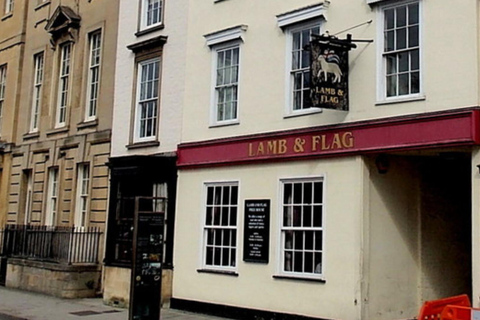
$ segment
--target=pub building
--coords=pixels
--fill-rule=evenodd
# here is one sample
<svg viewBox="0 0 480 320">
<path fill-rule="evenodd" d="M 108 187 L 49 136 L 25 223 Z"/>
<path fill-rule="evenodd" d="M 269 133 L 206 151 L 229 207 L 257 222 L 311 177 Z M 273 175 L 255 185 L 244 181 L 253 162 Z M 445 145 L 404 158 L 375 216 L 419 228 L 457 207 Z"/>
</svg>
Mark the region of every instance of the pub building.
<svg viewBox="0 0 480 320">
<path fill-rule="evenodd" d="M 229 316 L 239 319 L 409 319 L 415 317 L 424 301 L 467 293 L 475 307 L 479 306 L 480 286 L 479 269 L 480 147 L 479 69 L 477 41 L 477 2 L 471 1 L 448 7 L 450 17 L 462 17 L 462 29 L 443 27 L 445 7 L 438 2 L 421 0 L 401 1 L 289 1 L 267 0 L 260 6 L 250 1 L 192 1 L 190 5 L 184 108 L 183 112 L 182 141 L 178 147 L 178 170 L 172 307 Z M 345 55 L 337 43 L 353 44 Z"/>
</svg>

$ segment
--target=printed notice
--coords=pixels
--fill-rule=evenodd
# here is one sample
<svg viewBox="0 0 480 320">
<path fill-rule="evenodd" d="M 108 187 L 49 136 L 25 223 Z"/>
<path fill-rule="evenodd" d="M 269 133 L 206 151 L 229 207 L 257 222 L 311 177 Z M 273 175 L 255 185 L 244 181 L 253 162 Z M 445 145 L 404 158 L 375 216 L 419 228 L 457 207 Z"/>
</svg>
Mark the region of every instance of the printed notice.
<svg viewBox="0 0 480 320">
<path fill-rule="evenodd" d="M 244 243 L 244 253 L 243 260 L 247 262 L 268 263 L 269 249 L 269 235 L 270 213 L 270 200 L 245 200 L 245 210 Z"/>
</svg>

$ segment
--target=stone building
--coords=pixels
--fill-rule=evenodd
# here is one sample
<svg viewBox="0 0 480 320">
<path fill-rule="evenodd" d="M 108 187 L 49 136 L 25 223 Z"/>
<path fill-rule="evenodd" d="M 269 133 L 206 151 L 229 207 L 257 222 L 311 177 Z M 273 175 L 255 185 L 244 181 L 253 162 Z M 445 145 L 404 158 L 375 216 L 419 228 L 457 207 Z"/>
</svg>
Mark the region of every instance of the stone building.
<svg viewBox="0 0 480 320">
<path fill-rule="evenodd" d="M 55 228 L 72 227 L 82 230 L 94 227 L 103 232 L 105 228 L 108 194 L 109 172 L 106 164 L 110 153 L 118 11 L 117 2 L 68 0 L 28 1 L 12 0 L 2 2 L 11 5 L 11 12 L 0 20 L 0 26 L 5 54 L 0 59 L 0 65 L 7 67 L 7 80 L 5 88 L 5 137 L 11 144 L 9 148 L 11 162 L 3 161 L 2 190 L 7 190 L 3 220 L 10 225 L 50 226 Z M 7 285 L 39 290 L 46 278 L 29 276 L 32 266 L 22 259 L 9 259 L 9 268 L 7 274 Z M 98 291 L 100 268 L 98 264 L 93 267 L 95 275 L 91 286 Z M 56 295 L 72 295 L 61 289 L 52 288 Z M 96 250 L 103 253 L 102 241 L 99 241 Z M 52 273 L 71 272 L 51 269 Z M 1 60 L 8 52 L 9 60 Z"/>
<path fill-rule="evenodd" d="M 189 1 L 185 91 L 181 143 L 178 148 L 178 176 L 173 293 L 172 307 L 228 314 L 240 319 L 267 318 L 298 319 L 390 319 L 413 318 L 424 301 L 466 292 L 478 308 L 480 293 L 479 263 L 480 165 L 479 141 L 479 2 L 471 0 L 448 6 L 438 1 L 412 0 L 405 1 L 232 0 L 228 1 Z M 346 98 L 349 104 L 331 107 Z M 344 47 L 350 49 L 348 59 L 344 54 Z M 448 27 L 446 21 L 461 21 Z"/>
</svg>

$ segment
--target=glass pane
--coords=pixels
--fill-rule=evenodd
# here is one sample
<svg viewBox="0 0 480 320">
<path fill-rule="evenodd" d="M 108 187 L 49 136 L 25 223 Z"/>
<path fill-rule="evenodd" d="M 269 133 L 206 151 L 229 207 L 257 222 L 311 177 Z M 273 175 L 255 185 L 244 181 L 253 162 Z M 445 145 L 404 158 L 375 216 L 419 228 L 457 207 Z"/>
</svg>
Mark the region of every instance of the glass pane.
<svg viewBox="0 0 480 320">
<path fill-rule="evenodd" d="M 322 206 L 318 205 L 313 207 L 313 226 L 316 227 L 322 227 Z"/>
<path fill-rule="evenodd" d="M 233 205 L 237 205 L 238 201 L 238 186 L 232 186 L 231 189 L 231 204 Z"/>
<path fill-rule="evenodd" d="M 224 230 L 223 239 L 223 244 L 226 246 L 231 246 L 231 230 Z"/>
<path fill-rule="evenodd" d="M 221 195 L 222 191 L 222 187 L 218 186 L 217 186 L 215 187 L 214 188 L 215 191 L 214 196 L 214 204 L 219 205 L 220 203 Z"/>
<path fill-rule="evenodd" d="M 302 62 L 301 67 L 304 68 L 308 68 L 310 65 L 310 51 L 306 50 L 303 50 L 302 53 Z"/>
<path fill-rule="evenodd" d="M 214 235 L 213 230 L 208 230 L 207 233 L 207 244 L 209 245 L 213 245 L 214 239 Z"/>
<path fill-rule="evenodd" d="M 294 189 L 293 193 L 294 197 L 293 203 L 297 204 L 302 203 L 302 183 L 295 183 L 294 185 Z"/>
<path fill-rule="evenodd" d="M 214 251 L 214 265 L 219 266 L 221 261 L 221 249 L 219 248 L 215 248 Z"/>
<path fill-rule="evenodd" d="M 220 210 L 222 211 L 221 216 L 221 225 L 223 226 L 227 226 L 229 223 L 229 209 L 228 207 L 224 207 Z"/>
<path fill-rule="evenodd" d="M 402 27 L 406 25 L 406 21 L 407 7 L 405 6 L 403 7 L 397 8 L 396 13 L 397 14 L 396 19 L 396 23 L 397 21 L 396 27 Z"/>
<path fill-rule="evenodd" d="M 395 16 L 394 9 L 388 9 L 390 10 L 385 10 L 385 22 L 384 22 L 386 29 L 390 29 L 394 28 L 394 18 Z"/>
<path fill-rule="evenodd" d="M 315 182 L 314 185 L 314 203 L 319 204 L 323 203 L 322 202 L 323 196 L 323 186 L 321 182 Z"/>
<path fill-rule="evenodd" d="M 396 32 L 396 38 L 397 36 L 396 43 L 396 48 L 397 50 L 406 48 L 406 42 L 407 44 L 406 37 L 406 33 L 407 29 L 405 28 L 401 28 L 403 29 L 398 29 Z"/>
<path fill-rule="evenodd" d="M 314 257 L 315 261 L 314 262 L 315 266 L 314 273 L 316 273 L 321 274 L 323 270 L 322 265 L 322 257 L 321 253 L 315 253 Z"/>
<path fill-rule="evenodd" d="M 418 93 L 420 92 L 419 88 L 420 84 L 419 76 L 419 72 L 412 72 L 411 75 L 411 93 Z"/>
<path fill-rule="evenodd" d="M 408 52 L 403 52 L 405 53 L 400 53 L 398 54 L 398 58 L 399 72 L 404 72 L 409 70 L 409 56 Z"/>
<path fill-rule="evenodd" d="M 216 246 L 220 246 L 222 243 L 222 230 L 215 229 L 217 230 L 213 230 L 214 234 L 214 243 Z"/>
<path fill-rule="evenodd" d="M 410 69 L 413 70 L 419 70 L 419 50 L 413 50 L 412 52 L 411 50 L 410 57 L 411 64 Z"/>
<path fill-rule="evenodd" d="M 237 208 L 235 207 L 231 207 L 230 210 L 230 220 L 229 224 L 230 226 L 234 226 L 236 225 L 237 215 Z"/>
<path fill-rule="evenodd" d="M 220 85 L 224 84 L 224 79 L 223 77 L 224 69 L 218 69 L 217 72 L 217 77 L 216 84 L 217 86 Z"/>
<path fill-rule="evenodd" d="M 304 272 L 309 273 L 313 273 L 314 268 L 313 253 L 311 252 L 305 252 L 304 257 Z"/>
<path fill-rule="evenodd" d="M 396 55 L 389 55 L 387 56 L 386 57 L 387 69 L 386 71 L 387 75 L 394 74 L 397 72 L 397 66 Z"/>
<path fill-rule="evenodd" d="M 232 230 L 231 233 L 231 246 L 234 247 L 236 246 L 236 238 L 237 240 L 236 235 L 237 231 L 236 230 Z"/>
<path fill-rule="evenodd" d="M 294 249 L 301 250 L 304 248 L 304 236 L 303 231 L 297 231 L 295 232 L 294 233 Z"/>
<path fill-rule="evenodd" d="M 284 261 L 284 271 L 292 271 L 292 258 L 293 254 L 292 251 L 287 251 L 285 252 Z"/>
<path fill-rule="evenodd" d="M 301 34 L 302 39 L 301 48 L 299 49 L 303 49 L 308 43 L 309 45 L 310 39 L 310 29 L 307 29 L 302 31 L 302 36 Z"/>
<path fill-rule="evenodd" d="M 294 33 L 293 34 L 293 50 L 297 50 L 301 49 L 301 41 L 300 37 L 301 33 L 297 32 L 296 32 Z"/>
<path fill-rule="evenodd" d="M 315 250 L 317 251 L 321 251 L 323 249 L 322 236 L 322 231 L 315 231 L 315 236 L 314 234 L 315 240 Z"/>
<path fill-rule="evenodd" d="M 417 24 L 419 21 L 419 12 L 418 3 L 416 3 L 408 6 L 409 22 L 409 24 Z"/>
<path fill-rule="evenodd" d="M 292 53 L 292 70 L 296 70 L 300 69 L 300 53 L 299 51 L 295 51 L 293 52 Z"/>
<path fill-rule="evenodd" d="M 389 31 L 385 33 L 385 38 L 384 51 L 386 52 L 393 51 L 395 48 L 395 31 Z"/>
<path fill-rule="evenodd" d="M 386 82 L 387 90 L 387 95 L 388 97 L 392 96 L 396 96 L 397 81 L 397 77 L 395 75 L 393 76 L 387 76 L 387 84 Z"/>
<path fill-rule="evenodd" d="M 298 92 L 294 92 L 294 110 L 300 110 L 302 107 L 302 96 L 301 91 L 296 91 Z"/>
<path fill-rule="evenodd" d="M 211 247 L 207 247 L 206 254 L 206 264 L 209 265 L 213 265 L 213 248 Z"/>
<path fill-rule="evenodd" d="M 205 224 L 208 225 L 212 225 L 212 207 L 207 207 L 206 210 L 206 220 Z"/>
<path fill-rule="evenodd" d="M 307 204 L 312 203 L 312 192 L 313 187 L 311 183 L 305 183 L 304 185 L 303 202 L 303 203 Z"/>
<path fill-rule="evenodd" d="M 409 94 L 409 75 L 408 73 L 406 74 L 400 74 L 398 78 L 399 78 L 399 95 L 404 95 Z"/>
<path fill-rule="evenodd" d="M 220 69 L 224 67 L 225 63 L 224 61 L 224 57 L 225 55 L 223 51 L 219 51 L 221 52 L 218 52 L 217 65 L 217 69 Z"/>
<path fill-rule="evenodd" d="M 303 272 L 303 252 L 294 252 L 294 272 Z"/>
<path fill-rule="evenodd" d="M 296 227 L 300 227 L 301 225 L 301 212 L 302 207 L 300 206 L 295 206 L 293 209 L 293 226 Z"/>
<path fill-rule="evenodd" d="M 285 249 L 292 249 L 293 247 L 293 232 L 291 231 L 286 231 L 285 236 Z"/>
<path fill-rule="evenodd" d="M 292 226 L 292 207 L 288 206 L 289 207 L 284 207 L 283 220 L 283 226 L 288 227 Z"/>
<path fill-rule="evenodd" d="M 312 207 L 310 206 L 304 206 L 303 209 L 303 221 L 302 225 L 305 227 L 311 227 L 312 225 Z"/>
<path fill-rule="evenodd" d="M 313 250 L 314 248 L 314 232 L 312 231 L 305 231 L 305 249 L 308 250 Z"/>
<path fill-rule="evenodd" d="M 409 47 L 417 47 L 419 44 L 419 31 L 418 26 L 413 26 L 408 28 L 408 32 L 409 32 L 408 36 L 409 40 Z"/>
<path fill-rule="evenodd" d="M 223 189 L 222 204 L 226 205 L 229 204 L 230 196 L 230 187 L 224 187 Z"/>
<path fill-rule="evenodd" d="M 229 262 L 230 258 L 229 256 L 230 250 L 229 248 L 223 248 L 222 253 L 222 266 L 229 266 Z"/>
<path fill-rule="evenodd" d="M 212 187 L 208 187 L 207 190 L 207 205 L 209 205 L 213 204 L 213 198 L 214 188 Z"/>
<path fill-rule="evenodd" d="M 220 225 L 220 209 L 219 207 L 215 207 L 214 209 L 213 207 L 213 225 L 217 225 L 216 226 Z"/>
</svg>

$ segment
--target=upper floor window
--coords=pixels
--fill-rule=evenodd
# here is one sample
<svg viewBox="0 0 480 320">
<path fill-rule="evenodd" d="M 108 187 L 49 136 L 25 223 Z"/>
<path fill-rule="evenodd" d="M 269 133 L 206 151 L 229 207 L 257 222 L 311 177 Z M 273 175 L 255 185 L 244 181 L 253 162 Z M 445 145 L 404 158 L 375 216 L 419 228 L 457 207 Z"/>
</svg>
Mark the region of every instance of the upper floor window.
<svg viewBox="0 0 480 320">
<path fill-rule="evenodd" d="M 72 44 L 69 42 L 60 46 L 60 64 L 58 86 L 57 115 L 56 113 L 56 127 L 60 127 L 65 126 L 67 117 L 67 110 L 69 95 L 69 89 L 71 62 L 71 58 Z"/>
<path fill-rule="evenodd" d="M 12 13 L 14 8 L 14 0 L 5 0 L 5 8 L 4 13 L 7 14 Z"/>
<path fill-rule="evenodd" d="M 101 29 L 90 34 L 89 35 L 89 58 L 88 81 L 87 88 L 86 111 L 86 115 L 85 120 L 95 120 L 97 113 L 99 91 L 100 75 L 101 51 Z"/>
<path fill-rule="evenodd" d="M 39 128 L 39 120 L 41 101 L 41 96 L 43 80 L 44 60 L 44 56 L 43 52 L 34 55 L 34 66 L 33 83 L 32 104 L 30 124 L 30 132 L 37 132 Z"/>
<path fill-rule="evenodd" d="M 420 1 L 413 1 L 387 6 L 381 8 L 382 22 L 381 46 L 382 64 L 381 68 L 382 72 L 380 84 L 379 97 L 380 100 L 400 99 L 406 97 L 418 96 L 421 92 L 421 42 Z"/>
<path fill-rule="evenodd" d="M 289 78 L 290 87 L 289 91 L 290 95 L 289 104 L 289 113 L 293 113 L 314 107 L 313 106 L 310 96 L 310 51 L 306 47 L 310 42 L 311 38 L 311 34 L 320 34 L 320 25 L 318 21 L 317 23 L 309 24 L 294 28 L 288 29 L 289 41 L 289 48 L 288 52 L 289 64 Z"/>
<path fill-rule="evenodd" d="M 238 87 L 240 58 L 240 47 L 237 43 L 236 45 L 219 48 L 215 51 L 216 58 L 215 69 L 215 90 L 214 111 L 214 123 L 219 124 L 234 121 L 238 119 Z"/>
<path fill-rule="evenodd" d="M 138 66 L 137 87 L 136 127 L 135 132 L 137 141 L 147 140 L 151 140 L 156 138 L 158 122 L 158 111 L 159 89 L 160 65 L 160 58 L 154 58 L 148 60 L 139 62 Z"/>
<path fill-rule="evenodd" d="M 141 26 L 141 29 L 143 29 L 162 24 L 163 22 L 163 11 L 164 3 L 163 5 L 164 0 L 142 0 Z"/>
<path fill-rule="evenodd" d="M 7 65 L 4 65 L 0 66 L 0 136 L 2 135 L 2 131 L 3 115 L 5 103 L 5 95 L 6 81 Z"/>
</svg>

